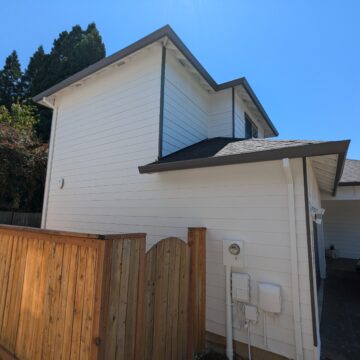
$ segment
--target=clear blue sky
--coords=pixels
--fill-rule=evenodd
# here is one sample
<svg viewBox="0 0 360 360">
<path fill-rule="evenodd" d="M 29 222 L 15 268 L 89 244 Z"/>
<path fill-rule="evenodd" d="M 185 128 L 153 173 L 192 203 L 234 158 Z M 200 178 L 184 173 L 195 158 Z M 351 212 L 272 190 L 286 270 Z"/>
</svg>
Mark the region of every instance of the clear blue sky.
<svg viewBox="0 0 360 360">
<path fill-rule="evenodd" d="M 325 140 L 352 139 L 348 157 L 360 159 L 360 0 L 319 0 L 315 1 L 295 0 L 145 0 L 70 0 L 23 0 L 9 1 L 1 0 L 3 13 L 0 25 L 0 62 L 2 66 L 6 57 L 13 49 L 17 49 L 23 68 L 27 65 L 28 59 L 40 44 L 44 45 L 46 52 L 50 50 L 54 38 L 62 31 L 78 24 L 84 27 L 90 22 L 95 21 L 105 42 L 108 55 L 135 41 L 165 24 L 170 24 L 216 81 L 221 82 L 245 75 L 281 134 L 279 138 L 300 139 L 321 139 Z"/>
</svg>

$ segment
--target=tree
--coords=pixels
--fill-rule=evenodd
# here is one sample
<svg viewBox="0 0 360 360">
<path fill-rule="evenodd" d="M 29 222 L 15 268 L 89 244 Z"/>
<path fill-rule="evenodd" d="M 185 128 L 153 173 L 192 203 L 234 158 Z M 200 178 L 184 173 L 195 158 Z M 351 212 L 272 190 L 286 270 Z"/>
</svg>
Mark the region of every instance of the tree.
<svg viewBox="0 0 360 360">
<path fill-rule="evenodd" d="M 38 48 L 30 59 L 29 63 L 24 75 L 23 80 L 26 90 L 26 95 L 30 97 L 42 92 L 44 79 L 46 78 L 46 68 L 47 64 L 48 56 L 45 52 L 43 47 L 39 46 Z"/>
<path fill-rule="evenodd" d="M 105 56 L 105 46 L 95 24 L 91 22 L 85 31 L 78 25 L 74 26 L 70 32 L 64 31 L 54 41 L 50 54 L 45 53 L 43 47 L 39 47 L 31 58 L 24 77 L 27 85 L 27 96 L 31 97 L 43 91 L 77 72 L 85 68 L 99 60 Z M 38 105 L 38 112 L 40 120 L 36 127 L 37 135 L 46 142 L 49 140 L 51 117 L 51 110 Z"/>
<path fill-rule="evenodd" d="M 18 101 L 23 99 L 25 94 L 24 93 L 22 78 L 22 73 L 20 65 L 16 51 L 14 51 L 6 58 L 4 68 L 0 72 L 0 105 L 5 105 L 9 109 L 11 108 L 11 104 Z"/>
<path fill-rule="evenodd" d="M 46 168 L 47 154 L 47 145 L 40 143 L 34 134 L 33 126 L 37 121 L 37 117 L 34 113 L 34 108 L 28 105 L 14 104 L 10 111 L 4 106 L 0 107 L 0 157 L 1 161 L 0 172 L 0 208 L 8 210 L 41 211 Z"/>
</svg>

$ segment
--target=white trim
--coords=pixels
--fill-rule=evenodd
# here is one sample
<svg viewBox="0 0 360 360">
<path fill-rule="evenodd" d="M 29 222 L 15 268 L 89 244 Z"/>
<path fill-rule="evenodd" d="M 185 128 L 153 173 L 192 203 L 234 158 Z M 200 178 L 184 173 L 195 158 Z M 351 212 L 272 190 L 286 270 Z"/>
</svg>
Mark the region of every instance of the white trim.
<svg viewBox="0 0 360 360">
<path fill-rule="evenodd" d="M 46 179 L 44 192 L 43 207 L 42 211 L 41 228 L 46 228 L 46 222 L 49 196 L 50 184 L 52 165 L 54 148 L 55 140 L 56 129 L 57 125 L 58 109 L 55 105 L 55 98 L 53 104 L 49 103 L 47 99 L 43 97 L 42 102 L 44 103 L 49 107 L 53 109 L 50 140 L 49 143 L 48 159 L 47 164 Z"/>
</svg>

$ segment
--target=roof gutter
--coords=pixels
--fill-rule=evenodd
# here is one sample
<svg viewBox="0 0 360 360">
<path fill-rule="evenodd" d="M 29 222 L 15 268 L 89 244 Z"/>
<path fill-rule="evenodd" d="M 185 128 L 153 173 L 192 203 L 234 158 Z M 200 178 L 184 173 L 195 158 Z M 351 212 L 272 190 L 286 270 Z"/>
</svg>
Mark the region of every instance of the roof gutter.
<svg viewBox="0 0 360 360">
<path fill-rule="evenodd" d="M 223 156 L 202 158 L 178 161 L 158 163 L 154 163 L 138 167 L 140 174 L 149 173 L 155 173 L 159 172 L 179 170 L 199 168 L 208 167 L 229 165 L 243 163 L 257 162 L 277 160 L 281 160 L 284 158 L 295 158 L 313 156 L 317 156 L 333 154 L 346 153 L 348 147 L 350 142 L 349 140 L 337 141 L 299 146 L 289 147 L 280 149 L 266 150 L 255 152 Z"/>
</svg>

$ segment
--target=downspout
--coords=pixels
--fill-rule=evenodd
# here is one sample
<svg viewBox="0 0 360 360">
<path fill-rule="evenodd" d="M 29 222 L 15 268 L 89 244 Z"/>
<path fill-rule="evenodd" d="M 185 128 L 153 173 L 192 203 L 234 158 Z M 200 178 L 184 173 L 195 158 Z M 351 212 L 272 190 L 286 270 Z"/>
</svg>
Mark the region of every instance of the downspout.
<svg viewBox="0 0 360 360">
<path fill-rule="evenodd" d="M 51 132 L 50 136 L 48 156 L 46 176 L 43 204 L 41 224 L 41 228 L 46 228 L 46 224 L 48 207 L 49 192 L 51 175 L 53 156 L 56 130 L 57 124 L 58 111 L 55 105 L 55 100 L 53 105 L 44 97 L 41 101 L 48 107 L 52 109 L 53 111 L 52 117 Z"/>
<path fill-rule="evenodd" d="M 291 167 L 290 160 L 287 158 L 283 160 L 283 166 L 288 188 L 288 203 L 289 225 L 290 238 L 291 258 L 292 295 L 293 299 L 292 299 L 294 318 L 295 343 L 296 355 L 295 359 L 300 360 L 304 359 L 303 350 L 302 331 L 301 324 L 300 298 L 300 294 L 298 260 L 297 240 L 296 223 L 295 200 L 294 184 Z"/>
<path fill-rule="evenodd" d="M 228 359 L 231 360 L 233 359 L 233 326 L 232 311 L 231 288 L 231 266 L 225 266 L 226 276 L 226 354 Z"/>
</svg>

